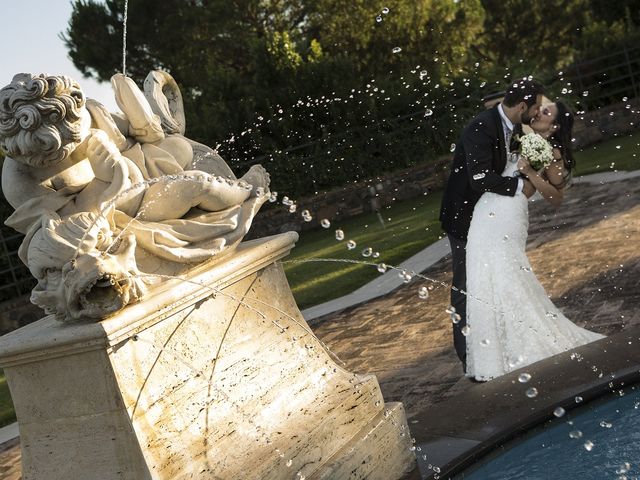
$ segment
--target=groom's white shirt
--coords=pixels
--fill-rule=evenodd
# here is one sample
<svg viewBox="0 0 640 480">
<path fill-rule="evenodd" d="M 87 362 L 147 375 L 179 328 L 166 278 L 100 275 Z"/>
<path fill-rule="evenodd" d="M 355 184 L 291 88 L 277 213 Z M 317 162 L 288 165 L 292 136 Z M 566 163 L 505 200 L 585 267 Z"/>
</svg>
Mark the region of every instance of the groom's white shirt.
<svg viewBox="0 0 640 480">
<path fill-rule="evenodd" d="M 504 111 L 502 103 L 498 104 L 498 110 L 501 118 L 503 129 L 505 136 L 505 147 L 507 151 L 507 156 L 509 153 L 510 140 L 512 135 L 514 125 L 512 121 L 507 117 Z M 516 194 L 521 193 L 523 189 L 524 183 L 523 179 L 519 178 L 518 181 L 518 185 L 516 190 Z"/>
</svg>

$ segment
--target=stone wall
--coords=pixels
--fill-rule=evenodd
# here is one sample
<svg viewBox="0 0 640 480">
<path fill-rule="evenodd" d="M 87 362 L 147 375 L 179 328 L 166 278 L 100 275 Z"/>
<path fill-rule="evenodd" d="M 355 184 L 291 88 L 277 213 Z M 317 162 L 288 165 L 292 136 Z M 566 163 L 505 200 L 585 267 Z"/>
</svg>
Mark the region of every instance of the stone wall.
<svg viewBox="0 0 640 480">
<path fill-rule="evenodd" d="M 398 200 L 406 200 L 442 188 L 448 176 L 448 169 L 451 158 L 449 154 L 404 170 L 391 173 L 314 196 L 296 200 L 296 212 L 292 213 L 278 200 L 277 204 L 265 205 L 254 221 L 250 231 L 251 238 L 255 238 L 293 230 L 298 232 L 318 228 L 321 219 L 328 219 L 332 224 L 332 228 L 342 220 L 365 213 L 373 212 Z M 638 129 L 640 125 L 640 97 L 632 100 L 585 113 L 576 119 L 574 127 L 575 149 L 581 148 Z M 308 222 L 303 219 L 301 214 L 302 210 L 308 210 L 313 219 Z"/>
</svg>

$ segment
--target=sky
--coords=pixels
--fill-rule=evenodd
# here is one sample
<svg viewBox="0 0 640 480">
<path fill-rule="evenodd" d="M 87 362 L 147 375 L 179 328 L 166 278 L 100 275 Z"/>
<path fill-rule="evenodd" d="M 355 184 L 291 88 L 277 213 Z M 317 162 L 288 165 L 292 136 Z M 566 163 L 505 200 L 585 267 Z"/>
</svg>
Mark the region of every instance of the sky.
<svg viewBox="0 0 640 480">
<path fill-rule="evenodd" d="M 111 111 L 118 111 L 111 86 L 109 82 L 99 83 L 92 79 L 84 78 L 71 61 L 63 41 L 58 36 L 66 29 L 71 13 L 71 0 L 0 0 L 0 16 L 3 20 L 2 31 L 3 40 L 0 44 L 0 57 L 2 61 L 2 68 L 0 72 L 0 88 L 10 83 L 14 74 L 24 72 L 31 73 L 64 74 L 73 78 L 80 84 L 86 96 L 98 100 Z"/>
</svg>

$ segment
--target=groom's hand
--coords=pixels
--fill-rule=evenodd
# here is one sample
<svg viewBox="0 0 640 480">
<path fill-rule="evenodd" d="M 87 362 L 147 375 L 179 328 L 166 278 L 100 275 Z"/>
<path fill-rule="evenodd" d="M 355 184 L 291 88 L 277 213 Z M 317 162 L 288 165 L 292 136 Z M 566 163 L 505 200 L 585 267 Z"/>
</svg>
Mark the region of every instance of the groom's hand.
<svg viewBox="0 0 640 480">
<path fill-rule="evenodd" d="M 527 179 L 523 179 L 524 182 L 522 191 L 524 195 L 528 198 L 530 198 L 536 191 L 536 189 L 532 183 Z"/>
</svg>

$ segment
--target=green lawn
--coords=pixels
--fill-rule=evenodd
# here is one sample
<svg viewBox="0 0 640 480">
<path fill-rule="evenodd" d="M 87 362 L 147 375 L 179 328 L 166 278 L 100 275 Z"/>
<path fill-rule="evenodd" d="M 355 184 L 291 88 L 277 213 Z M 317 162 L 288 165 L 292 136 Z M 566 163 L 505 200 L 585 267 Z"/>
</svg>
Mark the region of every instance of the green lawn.
<svg viewBox="0 0 640 480">
<path fill-rule="evenodd" d="M 576 161 L 576 168 L 575 175 L 582 175 L 593 173 L 617 170 L 635 170 L 640 168 L 640 132 L 635 132 L 632 134 L 626 134 L 614 139 L 593 145 L 575 153 Z"/>
<path fill-rule="evenodd" d="M 7 383 L 3 372 L 0 368 L 0 427 L 4 426 L 11 423 L 15 422 L 16 418 Z"/>
<path fill-rule="evenodd" d="M 427 196 L 395 204 L 383 212 L 386 225 L 384 230 L 375 215 L 369 214 L 331 225 L 329 229 L 323 229 L 302 233 L 299 242 L 287 260 L 302 260 L 308 258 L 333 258 L 380 262 L 396 265 L 437 240 L 442 233 L 438 220 L 441 192 L 432 192 Z M 285 270 L 298 305 L 303 309 L 350 293 L 379 275 L 375 267 L 341 263 L 314 263 L 285 263 Z M 634 170 L 640 168 L 640 133 L 636 132 L 597 144 L 576 153 L 576 175 L 616 170 Z M 370 247 L 380 252 L 380 259 L 365 258 L 360 254 L 365 247 Z M 345 238 L 342 242 L 335 241 L 334 232 L 338 227 L 345 232 Z M 356 240 L 357 248 L 347 251 L 346 244 L 348 239 Z"/>
<path fill-rule="evenodd" d="M 367 214 L 338 223 L 332 224 L 330 228 L 301 233 L 301 239 L 285 263 L 284 267 L 298 305 L 305 308 L 351 292 L 380 274 L 374 266 L 334 262 L 324 263 L 297 263 L 293 261 L 311 258 L 332 258 L 381 263 L 396 265 L 437 240 L 442 233 L 438 220 L 441 192 L 433 192 L 426 196 L 394 204 L 380 212 L 384 222 L 384 229 L 376 214 Z M 361 254 L 366 247 L 380 253 L 379 258 L 365 257 Z M 335 237 L 335 229 L 343 229 L 345 237 L 343 241 L 337 241 Z M 346 247 L 348 240 L 355 240 L 356 248 L 350 250 Z"/>
</svg>

